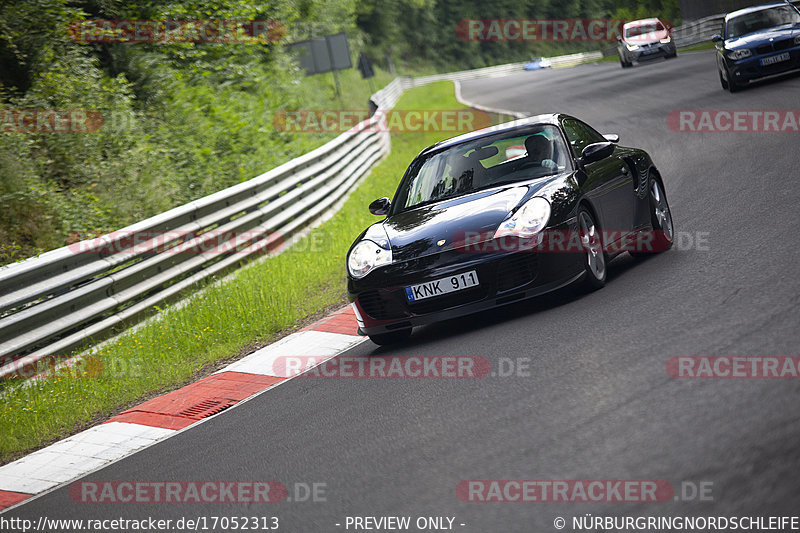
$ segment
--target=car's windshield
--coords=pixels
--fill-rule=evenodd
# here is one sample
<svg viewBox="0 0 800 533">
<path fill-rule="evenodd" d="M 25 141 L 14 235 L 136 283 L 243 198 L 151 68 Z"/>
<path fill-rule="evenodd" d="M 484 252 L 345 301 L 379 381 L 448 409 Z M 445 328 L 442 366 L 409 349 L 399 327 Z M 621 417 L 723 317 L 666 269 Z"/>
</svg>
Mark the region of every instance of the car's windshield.
<svg viewBox="0 0 800 533">
<path fill-rule="evenodd" d="M 413 162 L 396 195 L 395 205 L 400 210 L 459 196 L 506 183 L 538 178 L 562 172 L 569 166 L 568 150 L 556 126 L 544 125 L 520 131 L 507 132 L 463 143 L 421 157 Z"/>
<path fill-rule="evenodd" d="M 631 26 L 625 28 L 625 38 L 637 37 L 649 33 L 666 31 L 664 25 L 659 21 L 643 23 Z"/>
<path fill-rule="evenodd" d="M 796 10 L 789 6 L 780 6 L 741 15 L 730 19 L 727 23 L 726 32 L 726 38 L 729 39 L 771 28 L 785 25 L 800 24 L 800 14 Z"/>
</svg>

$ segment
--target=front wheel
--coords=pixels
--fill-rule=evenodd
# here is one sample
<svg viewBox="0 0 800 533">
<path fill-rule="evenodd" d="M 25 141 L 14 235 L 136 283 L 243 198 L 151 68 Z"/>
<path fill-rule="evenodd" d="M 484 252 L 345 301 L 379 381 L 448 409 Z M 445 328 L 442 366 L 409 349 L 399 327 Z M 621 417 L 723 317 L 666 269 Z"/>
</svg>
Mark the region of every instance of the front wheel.
<svg viewBox="0 0 800 533">
<path fill-rule="evenodd" d="M 728 90 L 729 86 L 728 82 L 725 79 L 722 73 L 722 71 L 719 71 L 719 77 L 721 85 L 723 89 L 724 90 Z"/>
<path fill-rule="evenodd" d="M 739 91 L 741 87 L 734 81 L 730 73 L 730 71 L 726 71 L 727 75 L 727 88 L 729 92 L 734 93 Z"/>
<path fill-rule="evenodd" d="M 607 263 L 600 231 L 596 224 L 592 214 L 587 208 L 581 207 L 578 214 L 578 220 L 581 242 L 586 253 L 584 267 L 585 271 L 584 282 L 584 287 L 589 290 L 596 290 L 602 288 L 606 282 L 607 272 L 606 263 Z"/>
<path fill-rule="evenodd" d="M 403 342 L 409 339 L 413 330 L 409 328 L 407 329 L 403 329 L 386 333 L 369 335 L 370 340 L 374 343 L 381 346 L 396 344 Z"/>
<path fill-rule="evenodd" d="M 643 250 L 638 252 L 630 252 L 633 257 L 645 257 L 655 253 L 663 252 L 672 248 L 674 240 L 674 227 L 671 213 L 666 196 L 659 182 L 651 174 L 650 179 L 650 195 L 649 199 L 652 230 L 652 239 L 649 239 L 650 244 L 647 250 Z"/>
</svg>

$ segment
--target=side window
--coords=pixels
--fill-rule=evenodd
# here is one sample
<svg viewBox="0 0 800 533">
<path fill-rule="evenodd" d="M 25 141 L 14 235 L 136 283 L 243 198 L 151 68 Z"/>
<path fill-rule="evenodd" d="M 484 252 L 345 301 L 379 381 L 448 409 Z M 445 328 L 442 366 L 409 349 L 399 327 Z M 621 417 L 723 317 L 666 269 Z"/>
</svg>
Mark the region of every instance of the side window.
<svg viewBox="0 0 800 533">
<path fill-rule="evenodd" d="M 568 141 L 576 157 L 579 157 L 582 153 L 584 148 L 590 144 L 605 141 L 605 138 L 587 125 L 577 120 L 568 119 L 563 122 L 564 130 Z"/>
</svg>

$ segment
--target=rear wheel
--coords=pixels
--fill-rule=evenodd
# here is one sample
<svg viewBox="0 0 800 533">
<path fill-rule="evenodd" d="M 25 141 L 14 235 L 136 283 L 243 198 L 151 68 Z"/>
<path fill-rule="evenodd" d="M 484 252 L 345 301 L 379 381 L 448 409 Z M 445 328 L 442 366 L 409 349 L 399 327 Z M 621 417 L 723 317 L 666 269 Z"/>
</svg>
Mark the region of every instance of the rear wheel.
<svg viewBox="0 0 800 533">
<path fill-rule="evenodd" d="M 584 207 L 581 207 L 578 214 L 578 222 L 581 240 L 584 250 L 586 254 L 584 266 L 585 270 L 584 285 L 588 290 L 595 290 L 601 288 L 605 285 L 607 272 L 606 262 L 606 255 L 604 251 L 600 230 L 596 224 L 593 216 L 589 210 Z"/>
<path fill-rule="evenodd" d="M 413 330 L 409 328 L 380 334 L 369 335 L 370 340 L 374 343 L 382 346 L 396 344 L 400 343 L 409 339 Z"/>
</svg>

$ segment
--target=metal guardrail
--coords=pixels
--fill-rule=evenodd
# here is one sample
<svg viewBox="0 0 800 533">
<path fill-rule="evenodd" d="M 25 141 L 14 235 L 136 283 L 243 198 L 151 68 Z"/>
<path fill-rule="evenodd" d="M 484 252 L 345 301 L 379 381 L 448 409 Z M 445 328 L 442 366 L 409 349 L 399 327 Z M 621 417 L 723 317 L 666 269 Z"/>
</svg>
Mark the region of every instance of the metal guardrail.
<svg viewBox="0 0 800 533">
<path fill-rule="evenodd" d="M 42 362 L 108 336 L 114 329 L 135 321 L 162 301 L 175 297 L 200 280 L 233 268 L 253 256 L 274 250 L 329 211 L 380 158 L 390 151 L 390 136 L 385 129 L 362 123 L 323 146 L 252 179 L 96 239 L 82 241 L 0 269 L 0 378 L 33 373 Z M 524 62 L 419 78 L 397 78 L 370 98 L 381 109 L 391 109 L 407 88 L 442 80 L 454 81 L 504 75 L 522 70 Z M 569 65 L 601 55 L 593 53 L 552 58 L 554 65 Z M 374 126 L 379 117 L 374 116 L 365 123 Z"/>
<path fill-rule="evenodd" d="M 720 14 L 703 18 L 673 29 L 673 39 L 678 47 L 690 46 L 709 41 L 714 34 L 721 32 L 725 14 Z"/>
<path fill-rule="evenodd" d="M 424 84 L 442 80 L 457 81 L 487 77 L 494 77 L 503 76 L 523 70 L 524 66 L 527 62 L 521 62 L 508 64 L 445 74 L 413 78 L 413 86 L 423 85 Z M 586 52 L 554 57 L 550 58 L 553 67 L 564 67 L 576 65 L 586 61 L 598 60 L 602 58 L 602 52 Z"/>
<path fill-rule="evenodd" d="M 315 150 L 248 181 L 181 206 L 102 237 L 70 245 L 0 269 L 0 377 L 30 373 L 33 367 L 49 356 L 63 354 L 140 315 L 161 301 L 174 296 L 198 281 L 231 268 L 249 258 L 275 249 L 321 216 L 352 189 L 353 185 L 390 149 L 389 134 L 382 128 L 361 128 L 365 131 L 346 132 Z"/>
</svg>

